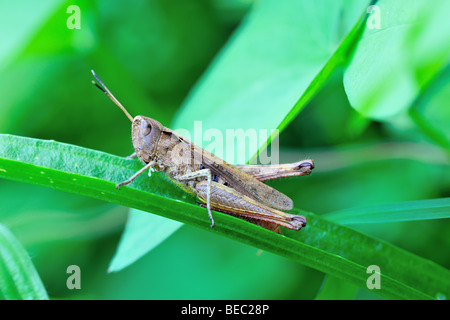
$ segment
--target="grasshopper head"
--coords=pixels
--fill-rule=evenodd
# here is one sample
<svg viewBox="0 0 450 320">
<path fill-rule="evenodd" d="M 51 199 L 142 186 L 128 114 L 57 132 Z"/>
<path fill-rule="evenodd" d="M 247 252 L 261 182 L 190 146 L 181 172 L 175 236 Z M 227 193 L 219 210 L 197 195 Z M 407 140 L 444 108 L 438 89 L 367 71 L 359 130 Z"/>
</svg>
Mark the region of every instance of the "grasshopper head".
<svg viewBox="0 0 450 320">
<path fill-rule="evenodd" d="M 132 137 L 133 145 L 137 155 L 141 161 L 147 163 L 151 161 L 154 156 L 156 152 L 157 146 L 160 139 L 163 127 L 159 122 L 153 119 L 147 117 L 141 116 L 137 116 L 133 119 L 132 128 Z"/>
</svg>

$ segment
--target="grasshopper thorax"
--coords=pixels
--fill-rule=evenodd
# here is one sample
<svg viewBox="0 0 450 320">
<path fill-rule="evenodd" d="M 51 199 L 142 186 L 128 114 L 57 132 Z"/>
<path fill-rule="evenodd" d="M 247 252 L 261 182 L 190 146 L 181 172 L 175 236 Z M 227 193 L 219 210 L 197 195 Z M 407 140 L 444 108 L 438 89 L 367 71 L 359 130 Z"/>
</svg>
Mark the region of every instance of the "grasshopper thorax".
<svg viewBox="0 0 450 320">
<path fill-rule="evenodd" d="M 147 117 L 141 116 L 137 116 L 133 119 L 132 128 L 132 140 L 133 144 L 136 154 L 141 161 L 145 163 L 149 163 L 154 157 L 156 153 L 159 141 L 163 130 L 163 126 L 157 121 L 153 119 Z"/>
</svg>

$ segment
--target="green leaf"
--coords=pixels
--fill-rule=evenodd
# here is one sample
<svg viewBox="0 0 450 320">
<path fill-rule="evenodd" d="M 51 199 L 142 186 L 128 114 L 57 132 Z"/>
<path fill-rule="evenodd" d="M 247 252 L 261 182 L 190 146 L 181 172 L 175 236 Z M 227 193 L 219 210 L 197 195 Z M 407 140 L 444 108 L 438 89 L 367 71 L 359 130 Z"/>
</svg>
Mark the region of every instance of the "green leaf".
<svg viewBox="0 0 450 320">
<path fill-rule="evenodd" d="M 116 272 L 121 270 L 136 261 L 154 248 L 166 239 L 182 226 L 180 222 L 142 211 L 141 210 L 131 209 L 129 215 L 126 226 L 115 255 L 112 260 L 108 269 L 108 272 Z"/>
<path fill-rule="evenodd" d="M 380 0 L 376 4 L 368 21 L 367 27 L 344 76 L 344 85 L 352 107 L 365 116 L 373 119 L 386 120 L 398 115 L 408 110 L 423 90 L 449 62 L 450 43 L 447 41 L 450 35 L 450 28 L 448 14 L 450 7 L 448 1 L 435 1 L 431 7 L 428 1 L 420 0 L 412 2 L 405 0 L 394 1 Z"/>
<path fill-rule="evenodd" d="M 359 29 L 360 23 L 346 36 L 360 16 L 364 2 L 358 1 L 311 2 L 307 1 L 282 1 L 267 0 L 259 2 L 198 85 L 176 118 L 174 127 L 190 128 L 195 119 L 202 119 L 200 130 L 214 129 L 225 137 L 228 129 L 268 129 L 267 133 L 271 135 L 270 129 L 277 128 L 282 129 L 295 117 L 344 59 L 349 46 L 352 45 Z M 252 150 L 244 147 L 245 139 L 237 139 L 237 153 L 228 152 L 231 145 L 234 149 L 234 140 L 227 138 L 225 147 L 227 151 L 218 155 L 225 154 L 225 159 L 232 163 L 248 161 L 268 139 L 268 135 L 260 135 L 257 143 L 251 143 Z M 203 142 L 197 127 L 192 130 L 194 143 L 201 146 Z M 148 234 L 147 223 L 142 221 L 141 227 L 137 224 L 134 232 L 141 234 Z M 120 252 L 126 252 L 136 258 L 145 253 L 119 249 L 115 259 L 120 260 Z M 155 245 L 150 244 L 152 237 L 148 236 L 146 240 L 149 249 L 161 242 L 160 235 L 155 238 Z M 128 236 L 121 240 L 120 246 L 137 249 L 132 240 L 130 244 L 121 244 L 128 240 Z M 149 224 L 148 228 L 156 232 L 155 226 Z M 209 150 L 217 153 L 223 150 Z M 259 112 L 264 109 L 270 112 Z M 170 228 L 167 236 L 171 235 Z"/>
<path fill-rule="evenodd" d="M 331 276 L 326 275 L 325 279 L 319 292 L 315 298 L 315 300 L 350 300 L 354 298 L 359 288 L 341 279 Z"/>
<path fill-rule="evenodd" d="M 13 2 L 0 2 L 0 12 L 20 12 L 21 23 L 14 23 L 18 15 L 10 14 L 4 14 L 0 22 L 0 37 L 2 40 L 0 54 L 0 69 L 2 69 L 7 62 L 14 59 L 13 55 L 23 48 L 36 31 L 36 28 L 43 24 L 50 15 L 55 11 L 57 6 L 62 2 L 58 0 L 45 0 L 38 3 L 31 1 L 26 2 L 27 10 L 23 10 L 23 3 Z M 11 28 L 12 24 L 16 27 Z"/>
<path fill-rule="evenodd" d="M 264 145 L 270 136 L 275 137 L 278 133 L 270 131 L 277 128 L 281 130 L 287 126 L 317 92 L 337 67 L 346 59 L 349 48 L 354 45 L 362 25 L 360 18 L 369 1 L 298 1 L 290 0 L 286 1 L 264 0 L 256 3 L 253 9 L 194 89 L 173 122 L 172 129 L 183 128 L 193 133 L 192 141 L 202 147 L 202 138 L 193 127 L 194 121 L 202 119 L 202 130 L 214 129 L 225 136 L 230 129 L 256 130 L 265 129 L 265 133 L 259 131 L 258 141 L 246 146 L 245 138 L 236 140 L 237 155 L 245 155 L 240 162 L 245 163 Z M 236 157 L 227 150 L 215 150 L 225 161 L 236 163 Z"/>
<path fill-rule="evenodd" d="M 88 199 L 84 197 L 37 187 L 32 185 L 26 185 L 18 183 L 9 183 L 5 181 L 0 184 L 0 202 L 2 206 L 0 213 L 0 221 L 4 224 L 13 232 L 24 247 L 34 250 L 36 245 L 47 244 L 65 239 L 69 241 L 78 240 L 96 239 L 122 231 L 127 215 L 128 209 L 116 205 Z"/>
<path fill-rule="evenodd" d="M 450 64 L 433 82 L 420 97 L 418 100 L 410 110 L 411 117 L 426 136 L 436 143 L 449 150 L 450 150 L 450 126 L 448 125 L 450 122 L 450 109 L 447 104 L 450 98 Z"/>
<path fill-rule="evenodd" d="M 49 298 L 42 282 L 27 252 L 20 243 L 8 229 L 4 225 L 0 224 L 0 298 L 10 300 L 24 299 L 29 300 L 48 300 Z"/>
<path fill-rule="evenodd" d="M 342 224 L 380 223 L 403 221 L 412 221 L 436 219 L 450 218 L 450 198 L 438 199 L 403 202 L 379 205 L 361 208 L 352 208 L 330 213 L 324 215 L 324 217 L 331 221 Z"/>
<path fill-rule="evenodd" d="M 0 177 L 26 182 L 79 194 L 150 212 L 207 230 L 277 254 L 315 269 L 348 281 L 362 288 L 366 288 L 367 274 L 367 266 L 378 265 L 382 273 L 381 288 L 376 293 L 383 297 L 409 299 L 433 299 L 450 296 L 450 271 L 435 263 L 410 253 L 390 244 L 373 238 L 310 213 L 294 209 L 292 213 L 306 215 L 309 224 L 299 232 L 286 230 L 284 236 L 269 231 L 237 218 L 214 211 L 216 225 L 212 230 L 206 210 L 196 205 L 193 197 L 188 196 L 160 174 L 153 173 L 151 177 L 140 176 L 130 185 L 117 190 L 115 184 L 134 173 L 142 165 L 135 161 L 67 144 L 0 134 Z"/>
</svg>

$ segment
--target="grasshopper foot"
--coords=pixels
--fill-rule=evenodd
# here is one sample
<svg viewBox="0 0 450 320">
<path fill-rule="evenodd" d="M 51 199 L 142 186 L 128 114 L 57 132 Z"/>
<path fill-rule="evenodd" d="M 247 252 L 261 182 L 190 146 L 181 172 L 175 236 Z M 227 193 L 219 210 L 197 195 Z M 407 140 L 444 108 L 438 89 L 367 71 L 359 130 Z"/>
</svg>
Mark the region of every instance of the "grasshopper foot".
<svg viewBox="0 0 450 320">
<path fill-rule="evenodd" d="M 313 160 L 304 160 L 298 163 L 298 170 L 302 172 L 307 175 L 309 175 L 310 174 L 312 169 L 314 169 L 314 165 Z"/>
<path fill-rule="evenodd" d="M 292 215 L 292 219 L 290 223 L 295 229 L 296 230 L 300 230 L 301 228 L 306 226 L 307 222 L 306 218 L 302 216 L 298 215 Z"/>
</svg>

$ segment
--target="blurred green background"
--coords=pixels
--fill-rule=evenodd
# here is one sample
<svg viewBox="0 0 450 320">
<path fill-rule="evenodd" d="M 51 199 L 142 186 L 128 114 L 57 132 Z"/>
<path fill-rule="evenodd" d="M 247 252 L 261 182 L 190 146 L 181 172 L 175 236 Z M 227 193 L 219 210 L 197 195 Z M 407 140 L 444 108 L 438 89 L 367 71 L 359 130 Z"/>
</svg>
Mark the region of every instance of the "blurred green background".
<svg viewBox="0 0 450 320">
<path fill-rule="evenodd" d="M 96 1 L 0 1 L 0 132 L 43 139 L 50 139 L 125 156 L 132 153 L 129 121 L 113 104 L 91 84 L 93 68 L 132 115 L 142 114 L 156 119 L 169 126 L 191 90 L 253 6 L 252 1 L 238 0 L 160 0 L 125 2 L 100 0 Z M 0 180 L 0 222 L 6 225 L 27 249 L 51 298 L 148 299 L 313 299 L 319 291 L 326 275 L 278 256 L 186 225 L 136 263 L 117 273 L 106 274 L 106 270 L 114 254 L 126 221 L 129 209 L 91 199 L 22 183 Z M 348 96 L 355 97 L 343 85 L 345 67 L 337 68 L 316 95 L 280 135 L 280 162 L 288 162 L 306 158 L 313 158 L 317 167 L 310 177 L 274 181 L 269 184 L 293 198 L 296 207 L 319 214 L 347 208 L 392 202 L 450 197 L 449 148 L 449 69 L 446 64 L 439 64 L 437 75 L 417 89 L 419 93 L 408 105 L 409 111 L 400 117 L 373 117 L 351 107 Z M 438 220 L 359 225 L 353 227 L 450 268 L 450 221 Z M 82 290 L 69 290 L 66 286 L 66 267 L 74 264 L 80 266 L 82 274 Z M 81 29 L 70 29 L 65 25 L 70 14 L 65 11 L 73 3 L 81 8 Z M 355 289 L 356 298 L 379 298 L 374 293 Z M 346 284 L 340 283 L 343 292 Z"/>
</svg>

